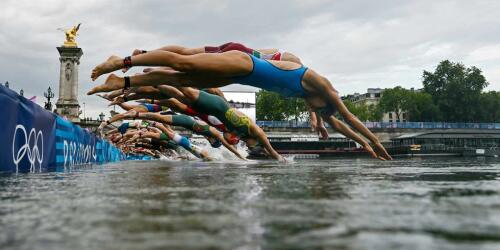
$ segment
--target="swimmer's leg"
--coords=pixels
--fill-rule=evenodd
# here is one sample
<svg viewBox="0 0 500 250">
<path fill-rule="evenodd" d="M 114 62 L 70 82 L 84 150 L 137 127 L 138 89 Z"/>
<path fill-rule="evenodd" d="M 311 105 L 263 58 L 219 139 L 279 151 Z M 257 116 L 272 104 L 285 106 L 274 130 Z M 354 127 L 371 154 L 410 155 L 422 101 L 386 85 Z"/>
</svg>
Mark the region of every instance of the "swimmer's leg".
<svg viewBox="0 0 500 250">
<path fill-rule="evenodd" d="M 147 109 L 144 107 L 139 105 L 137 106 L 136 106 L 126 112 L 113 116 L 108 122 L 111 123 L 128 118 L 134 118 L 141 112 L 147 112 Z"/>
<path fill-rule="evenodd" d="M 219 87 L 232 83 L 231 79 L 227 78 L 222 78 L 211 75 L 193 74 L 182 73 L 176 71 L 156 70 L 144 74 L 122 78 L 113 74 L 109 75 L 104 84 L 95 87 L 87 93 L 89 95 L 102 92 L 107 92 L 125 88 L 125 83 L 127 78 L 130 80 L 130 86 L 155 86 L 167 84 L 173 86 L 190 86 L 198 88 Z"/>
<path fill-rule="evenodd" d="M 148 51 L 144 50 L 136 49 L 133 51 L 131 55 L 134 56 L 147 53 L 158 50 L 161 51 L 166 51 L 182 55 L 192 55 L 201 53 L 205 53 L 205 47 L 191 48 L 175 45 L 167 45 L 169 46 L 164 46 L 160 48 Z M 125 73 L 129 68 L 124 68 L 121 70 Z"/>
<path fill-rule="evenodd" d="M 222 76 L 223 77 L 231 77 L 243 75 L 250 73 L 253 68 L 253 63 L 250 57 L 243 52 L 233 51 L 213 54 L 209 53 L 205 53 L 187 56 L 165 51 L 151 51 L 151 52 L 130 57 L 122 58 L 116 56 L 112 56 L 106 61 L 100 64 L 93 69 L 91 76 L 92 80 L 97 79 L 100 75 L 112 72 L 124 68 L 134 66 L 165 66 L 170 67 L 177 71 L 184 72 L 202 73 Z"/>
</svg>

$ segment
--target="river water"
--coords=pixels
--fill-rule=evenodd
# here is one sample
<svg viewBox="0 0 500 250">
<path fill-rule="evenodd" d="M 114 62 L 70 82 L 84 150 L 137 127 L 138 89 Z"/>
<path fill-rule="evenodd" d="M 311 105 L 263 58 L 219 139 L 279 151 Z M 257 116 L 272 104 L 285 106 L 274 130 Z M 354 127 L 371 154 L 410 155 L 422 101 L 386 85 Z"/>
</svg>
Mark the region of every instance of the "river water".
<svg viewBox="0 0 500 250">
<path fill-rule="evenodd" d="M 293 164 L 280 165 L 270 161 L 243 163 L 214 163 L 153 161 L 145 162 L 131 161 L 105 165 L 79 168 L 57 173 L 17 174 L 0 174 L 0 249 L 167 249 L 191 248 L 230 249 L 306 249 L 317 248 L 340 249 L 500 249 L 500 160 L 496 158 L 405 158 L 387 162 L 365 159 L 296 160 Z"/>
</svg>

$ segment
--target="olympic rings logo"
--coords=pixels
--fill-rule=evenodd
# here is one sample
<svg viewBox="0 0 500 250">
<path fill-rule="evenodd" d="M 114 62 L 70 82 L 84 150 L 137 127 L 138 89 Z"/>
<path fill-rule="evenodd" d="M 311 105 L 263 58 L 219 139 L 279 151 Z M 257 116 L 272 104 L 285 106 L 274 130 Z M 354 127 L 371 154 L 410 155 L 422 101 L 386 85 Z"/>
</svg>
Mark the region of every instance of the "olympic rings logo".
<svg viewBox="0 0 500 250">
<path fill-rule="evenodd" d="M 24 126 L 19 124 L 15 128 L 13 139 L 12 148 L 13 162 L 16 166 L 16 173 L 18 170 L 18 165 L 26 155 L 30 165 L 30 171 L 34 172 L 37 161 L 41 172 L 41 166 L 42 168 L 44 148 L 43 133 L 41 130 L 37 132 L 33 127 L 28 134 Z M 20 131 L 21 135 L 19 140 L 24 140 L 24 144 L 16 150 L 16 140 L 18 133 Z"/>
</svg>

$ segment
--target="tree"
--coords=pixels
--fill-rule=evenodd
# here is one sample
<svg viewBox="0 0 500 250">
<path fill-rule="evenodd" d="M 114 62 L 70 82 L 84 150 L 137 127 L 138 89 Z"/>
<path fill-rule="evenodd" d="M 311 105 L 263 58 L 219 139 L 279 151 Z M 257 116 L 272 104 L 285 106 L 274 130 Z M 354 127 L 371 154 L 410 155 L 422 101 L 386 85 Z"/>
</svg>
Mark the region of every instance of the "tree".
<svg viewBox="0 0 500 250">
<path fill-rule="evenodd" d="M 285 98 L 278 94 L 277 93 L 263 90 L 256 93 L 256 119 L 258 120 L 271 121 L 296 120 L 296 121 L 305 119 L 307 117 L 307 110 L 306 105 L 303 99 L 293 98 Z"/>
<path fill-rule="evenodd" d="M 441 120 L 441 114 L 437 105 L 434 104 L 433 100 L 431 95 L 427 93 L 421 92 L 412 91 L 410 94 L 409 103 L 407 110 L 408 117 L 408 121 L 419 121 L 426 122 L 437 121 Z"/>
<path fill-rule="evenodd" d="M 423 78 L 424 91 L 432 96 L 433 101 L 438 107 L 442 114 L 442 120 L 453 122 L 465 122 L 476 121 L 477 117 L 476 113 L 482 108 L 478 104 L 481 97 L 481 92 L 488 84 L 480 69 L 473 66 L 469 68 L 460 63 L 455 63 L 445 60 L 440 63 L 433 72 L 424 71 Z"/>
<path fill-rule="evenodd" d="M 378 121 L 382 119 L 383 113 L 381 109 L 380 109 L 378 105 L 367 105 L 363 103 L 354 103 L 348 100 L 344 100 L 343 102 L 351 113 L 356 116 L 359 120 L 364 121 Z"/>
<path fill-rule="evenodd" d="M 306 105 L 304 100 L 303 99 L 295 98 L 287 98 L 283 100 L 284 107 L 283 112 L 287 120 L 289 120 L 293 119 L 296 121 L 301 120 L 305 120 L 303 119 L 308 118 L 308 114 Z"/>
<path fill-rule="evenodd" d="M 385 89 L 379 102 L 380 109 L 384 112 L 395 112 L 397 120 L 402 121 L 403 119 L 403 113 L 409 109 L 412 103 L 411 96 L 412 91 L 403 88 L 399 86 L 391 89 Z"/>
<path fill-rule="evenodd" d="M 280 121 L 285 119 L 284 113 L 282 112 L 283 108 L 283 101 L 280 95 L 276 93 L 263 90 L 256 93 L 256 119 L 266 121 Z"/>
<path fill-rule="evenodd" d="M 476 120 L 480 122 L 500 122 L 500 92 L 492 91 L 481 94 L 480 100 L 478 104 L 481 107 L 476 114 Z"/>
</svg>

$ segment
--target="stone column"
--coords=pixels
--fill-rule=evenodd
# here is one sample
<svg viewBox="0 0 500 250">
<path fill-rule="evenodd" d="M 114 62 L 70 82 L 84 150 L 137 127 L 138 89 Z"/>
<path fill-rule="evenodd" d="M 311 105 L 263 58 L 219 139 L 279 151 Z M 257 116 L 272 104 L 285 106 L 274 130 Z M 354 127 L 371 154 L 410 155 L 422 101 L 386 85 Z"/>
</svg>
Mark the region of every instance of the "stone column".
<svg viewBox="0 0 500 250">
<path fill-rule="evenodd" d="M 67 47 L 63 46 L 61 47 L 57 47 L 60 55 L 59 59 L 61 64 L 60 71 L 59 94 L 57 102 L 56 101 L 57 113 L 61 116 L 65 116 L 69 120 L 76 123 L 80 122 L 79 116 L 80 114 L 80 106 L 78 102 L 78 66 L 81 62 L 79 60 L 83 54 L 82 49 L 77 47 Z"/>
</svg>

